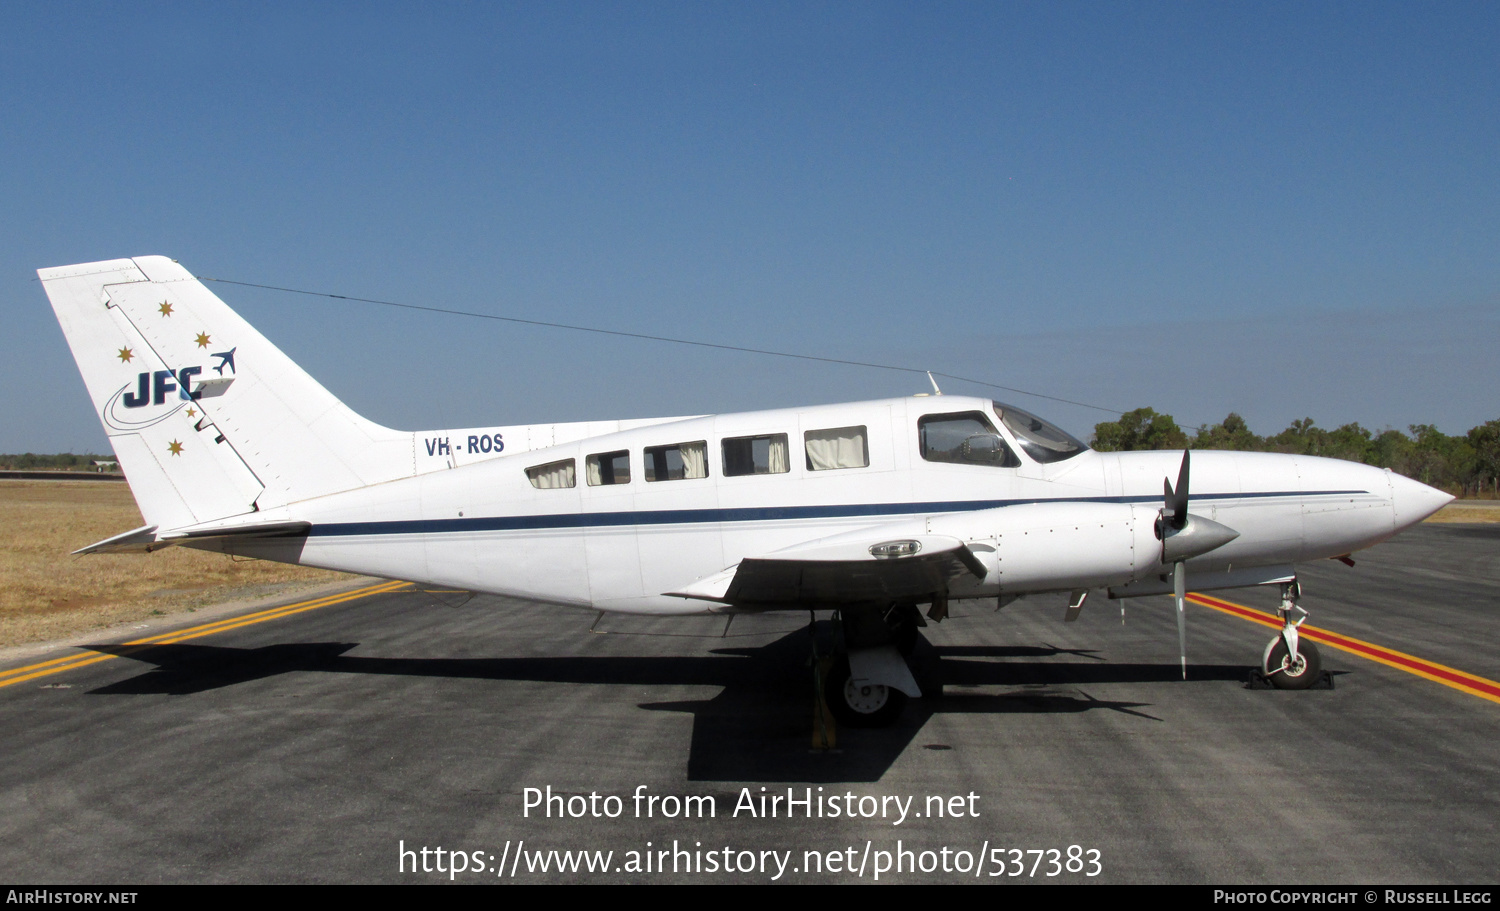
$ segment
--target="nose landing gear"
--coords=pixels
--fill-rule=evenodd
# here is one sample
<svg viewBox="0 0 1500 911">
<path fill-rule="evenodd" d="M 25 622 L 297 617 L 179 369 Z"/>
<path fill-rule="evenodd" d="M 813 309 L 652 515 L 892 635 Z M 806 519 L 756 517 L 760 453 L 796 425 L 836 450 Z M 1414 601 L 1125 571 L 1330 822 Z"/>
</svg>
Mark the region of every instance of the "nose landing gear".
<svg viewBox="0 0 1500 911">
<path fill-rule="evenodd" d="M 1278 613 L 1283 625 L 1280 633 L 1267 645 L 1263 658 L 1262 674 L 1264 680 L 1277 689 L 1298 690 L 1310 688 L 1324 682 L 1320 653 L 1313 642 L 1300 639 L 1298 630 L 1308 613 L 1298 605 L 1300 586 L 1296 579 L 1282 584 L 1282 598 Z M 1294 620 L 1293 611 L 1301 615 Z"/>
</svg>

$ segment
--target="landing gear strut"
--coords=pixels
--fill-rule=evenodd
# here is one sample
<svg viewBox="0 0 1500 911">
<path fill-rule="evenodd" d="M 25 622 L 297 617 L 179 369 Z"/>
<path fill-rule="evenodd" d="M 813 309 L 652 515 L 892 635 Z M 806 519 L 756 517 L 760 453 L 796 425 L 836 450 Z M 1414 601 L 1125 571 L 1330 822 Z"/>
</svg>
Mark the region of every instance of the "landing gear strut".
<svg viewBox="0 0 1500 911">
<path fill-rule="evenodd" d="M 1298 630 L 1308 613 L 1298 605 L 1300 586 L 1296 579 L 1282 584 L 1282 600 L 1277 612 L 1283 624 L 1281 633 L 1267 645 L 1263 658 L 1263 675 L 1275 688 L 1290 690 L 1307 689 L 1318 683 L 1322 675 L 1320 653 L 1313 642 L 1299 639 Z M 1293 612 L 1300 614 L 1294 621 Z"/>
<path fill-rule="evenodd" d="M 916 605 L 912 603 L 895 603 L 887 611 L 884 617 L 886 625 L 890 631 L 891 641 L 902 655 L 909 658 L 914 652 L 919 636 L 919 628 L 927 625 Z"/>
</svg>

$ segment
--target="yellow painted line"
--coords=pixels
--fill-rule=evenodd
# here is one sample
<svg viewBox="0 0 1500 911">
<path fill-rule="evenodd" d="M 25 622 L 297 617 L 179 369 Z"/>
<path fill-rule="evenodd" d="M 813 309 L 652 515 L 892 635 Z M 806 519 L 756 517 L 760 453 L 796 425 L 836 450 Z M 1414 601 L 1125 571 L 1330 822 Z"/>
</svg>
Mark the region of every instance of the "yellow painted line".
<svg viewBox="0 0 1500 911">
<path fill-rule="evenodd" d="M 153 645 L 171 644 L 268 621 L 312 610 L 397 590 L 411 584 L 403 581 L 391 581 L 356 590 L 291 604 L 121 643 L 123 647 L 137 649 Z M 127 655 L 118 655 L 86 649 L 82 654 L 70 655 L 0 672 L 0 688 Z"/>
<path fill-rule="evenodd" d="M 1300 636 L 1392 667 L 1496 703 L 1500 703 L 1500 683 L 1459 670 L 1361 640 L 1304 624 L 1298 631 Z M 1282 624 L 1278 618 L 1249 607 L 1206 595 L 1194 593 L 1187 598 L 1195 603 L 1279 630 Z"/>
</svg>

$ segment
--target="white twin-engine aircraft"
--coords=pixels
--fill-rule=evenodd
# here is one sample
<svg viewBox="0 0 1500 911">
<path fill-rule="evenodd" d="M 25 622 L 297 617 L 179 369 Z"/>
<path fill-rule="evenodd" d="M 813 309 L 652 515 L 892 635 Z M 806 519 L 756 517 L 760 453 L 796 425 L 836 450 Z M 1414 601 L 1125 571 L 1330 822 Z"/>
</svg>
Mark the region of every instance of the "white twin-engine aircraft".
<svg viewBox="0 0 1500 911">
<path fill-rule="evenodd" d="M 943 395 L 710 416 L 399 432 L 371 423 L 348 409 L 176 262 L 162 257 L 138 257 L 38 271 L 147 525 L 82 549 L 81 553 L 149 550 L 175 545 L 637 615 L 837 610 L 844 641 L 824 684 L 831 710 L 845 724 L 888 724 L 920 689 L 906 661 L 927 618 L 940 622 L 953 599 L 1008 600 L 1040 592 L 1071 592 L 1067 620 L 1076 617 L 1089 590 L 1106 589 L 1111 598 L 1176 592 L 1180 637 L 1184 591 L 1281 584 L 1283 630 L 1265 650 L 1263 671 L 1279 687 L 1305 688 L 1320 675 L 1317 651 L 1298 637 L 1296 562 L 1345 556 L 1384 540 L 1435 512 L 1452 497 L 1387 470 L 1330 459 L 1259 453 L 1202 451 L 1186 452 L 1099 453 L 1030 413 L 985 399 Z"/>
</svg>

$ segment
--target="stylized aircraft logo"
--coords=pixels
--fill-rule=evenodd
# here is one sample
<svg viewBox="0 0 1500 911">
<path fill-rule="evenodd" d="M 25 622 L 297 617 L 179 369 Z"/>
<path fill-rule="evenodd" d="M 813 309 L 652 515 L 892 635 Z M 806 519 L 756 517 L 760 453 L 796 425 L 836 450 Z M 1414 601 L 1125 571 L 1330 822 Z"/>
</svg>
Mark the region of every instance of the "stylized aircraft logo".
<svg viewBox="0 0 1500 911">
<path fill-rule="evenodd" d="M 212 353 L 210 356 L 221 359 L 219 364 L 214 368 L 217 374 L 222 376 L 223 372 L 226 367 L 233 373 L 235 372 L 235 364 L 234 359 L 237 347 L 227 352 L 219 353 Z"/>
</svg>

